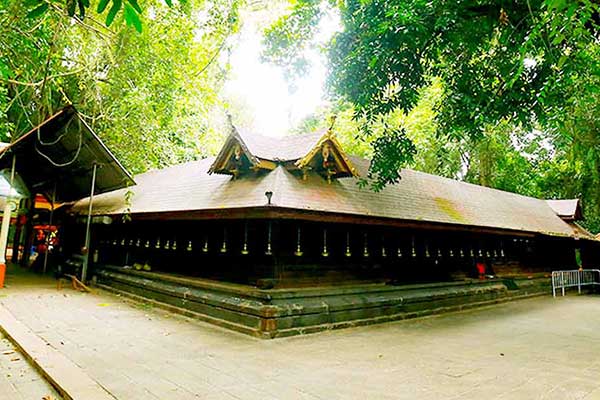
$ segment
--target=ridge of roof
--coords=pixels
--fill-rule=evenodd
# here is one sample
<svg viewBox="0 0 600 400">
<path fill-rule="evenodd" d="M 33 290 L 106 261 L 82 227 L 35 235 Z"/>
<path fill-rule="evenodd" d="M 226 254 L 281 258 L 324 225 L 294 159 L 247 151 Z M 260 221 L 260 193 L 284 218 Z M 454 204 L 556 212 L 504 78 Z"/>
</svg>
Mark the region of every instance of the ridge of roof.
<svg viewBox="0 0 600 400">
<path fill-rule="evenodd" d="M 134 175 L 135 178 L 144 178 L 150 175 L 161 173 L 168 170 L 178 169 L 182 169 L 188 167 L 196 165 L 201 166 L 204 164 L 212 164 L 216 158 L 216 156 L 211 156 L 203 158 L 200 159 L 187 161 L 180 163 L 166 166 L 163 168 L 153 168 L 145 171 L 138 174 Z"/>
<path fill-rule="evenodd" d="M 281 202 L 282 192 L 281 194 L 280 188 L 283 177 L 286 173 L 289 173 L 283 166 L 279 165 L 276 168 L 268 173 L 269 176 L 273 176 L 273 186 L 270 190 L 273 194 L 272 196 L 271 205 L 278 206 Z"/>
</svg>

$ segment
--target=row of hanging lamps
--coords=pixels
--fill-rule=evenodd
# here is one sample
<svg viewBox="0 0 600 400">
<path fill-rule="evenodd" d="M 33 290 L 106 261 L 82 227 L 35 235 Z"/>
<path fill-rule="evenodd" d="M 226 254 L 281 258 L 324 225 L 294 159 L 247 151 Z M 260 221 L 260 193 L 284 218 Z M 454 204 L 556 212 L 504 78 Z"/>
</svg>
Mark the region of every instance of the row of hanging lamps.
<svg viewBox="0 0 600 400">
<path fill-rule="evenodd" d="M 251 252 L 249 251 L 248 238 L 248 225 L 249 224 L 245 223 L 244 228 L 244 238 L 242 246 L 241 255 L 247 255 Z M 265 255 L 272 255 L 272 225 L 270 221 L 268 225 L 267 236 L 267 243 L 265 253 Z M 227 230 L 225 227 L 223 230 L 223 240 L 220 247 L 219 252 L 223 254 L 228 253 L 227 238 Z M 202 250 L 203 253 L 208 253 L 209 249 L 208 236 L 205 235 Z M 188 244 L 188 250 L 191 251 L 192 249 L 191 240 Z M 298 249 L 300 245 L 298 241 Z"/>
<path fill-rule="evenodd" d="M 493 258 L 506 257 L 501 241 L 499 248 L 490 249 L 471 247 L 465 250 L 462 246 L 457 249 L 449 248 L 447 255 L 450 258 L 458 257 L 465 258 L 467 252 L 471 258 Z M 115 238 L 100 242 L 108 244 L 125 246 L 150 248 L 152 246 L 149 238 L 144 241 L 140 238 L 129 238 L 123 237 L 121 239 Z M 444 254 L 441 247 L 431 248 L 429 244 L 425 241 L 423 253 L 425 258 L 432 258 L 432 251 L 437 259 L 443 258 Z M 171 240 L 167 239 L 162 242 L 159 236 L 154 245 L 155 249 L 177 250 L 177 240 Z M 322 230 L 322 246 L 321 257 L 330 257 L 327 228 Z M 248 239 L 248 223 L 245 222 L 241 255 L 250 255 Z M 272 224 L 269 220 L 267 232 L 267 241 L 264 255 L 272 255 Z M 299 257 L 304 255 L 302 248 L 302 232 L 299 226 L 297 232 L 295 256 Z M 370 257 L 368 232 L 363 234 L 363 243 L 362 256 L 366 258 Z M 228 253 L 227 229 L 223 228 L 223 241 L 218 252 L 223 253 Z M 351 257 L 352 253 L 349 230 L 347 230 L 344 257 Z M 388 252 L 384 236 L 381 236 L 381 257 L 388 257 Z M 417 258 L 417 251 L 414 235 L 411 239 L 410 257 Z M 203 253 L 208 253 L 209 249 L 208 236 L 205 234 L 203 245 L 201 249 Z M 194 247 L 192 240 L 187 240 L 186 252 L 192 252 Z M 398 246 L 395 253 L 398 258 L 404 257 L 402 247 Z M 517 243 L 529 243 L 529 239 L 513 239 Z"/>
<path fill-rule="evenodd" d="M 505 253 L 503 248 L 501 245 L 499 251 L 497 248 L 489 249 L 479 248 L 477 249 L 472 247 L 466 250 L 461 247 L 456 250 L 453 248 L 448 248 L 447 255 L 450 258 L 460 257 L 461 258 L 465 258 L 468 253 L 471 258 L 479 257 L 482 258 L 505 258 Z M 425 258 L 432 258 L 432 254 L 436 259 L 440 259 L 444 257 L 445 252 L 443 252 L 441 247 L 435 247 L 433 250 L 428 243 L 424 243 L 423 248 L 423 254 Z M 416 258 L 418 254 L 416 249 L 414 237 L 411 241 L 411 257 Z M 397 252 L 398 257 L 402 258 L 402 251 L 400 247 L 398 247 Z M 382 256 L 385 256 L 385 245 L 382 249 Z"/>
<path fill-rule="evenodd" d="M 323 243 L 322 247 L 321 256 L 326 257 L 330 255 L 328 246 L 327 237 L 328 233 L 327 229 L 323 229 Z M 293 253 L 297 256 L 301 256 L 304 254 L 301 247 L 301 231 L 299 227 L 297 230 L 297 236 L 296 251 Z M 363 237 L 363 247 L 362 256 L 366 258 L 370 257 L 368 242 L 368 234 L 364 232 Z M 346 232 L 346 239 L 344 257 L 352 257 L 352 252 L 350 242 L 350 232 Z M 382 236 L 381 257 L 387 257 L 388 255 L 387 250 L 385 244 L 385 240 Z M 398 247 L 396 253 L 397 257 L 401 258 L 403 256 L 401 247 Z M 413 249 L 414 256 L 416 256 L 414 248 Z"/>
</svg>

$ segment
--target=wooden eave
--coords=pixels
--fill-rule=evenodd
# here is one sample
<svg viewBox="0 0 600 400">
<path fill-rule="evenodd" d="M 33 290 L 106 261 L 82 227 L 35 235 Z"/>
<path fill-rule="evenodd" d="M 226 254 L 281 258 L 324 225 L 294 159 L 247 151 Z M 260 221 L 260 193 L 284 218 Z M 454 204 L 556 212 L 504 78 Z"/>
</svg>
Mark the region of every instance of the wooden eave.
<svg viewBox="0 0 600 400">
<path fill-rule="evenodd" d="M 359 177 L 357 170 L 343 150 L 341 145 L 335 136 L 331 131 L 326 132 L 304 157 L 296 161 L 294 164 L 298 169 L 302 169 L 308 166 L 321 149 L 326 142 L 331 142 L 333 150 L 332 154 L 337 164 L 341 166 L 341 171 L 347 171 L 348 176 Z"/>
<path fill-rule="evenodd" d="M 219 209 L 195 210 L 164 212 L 146 212 L 129 214 L 134 221 L 163 220 L 179 221 L 190 220 L 221 220 L 244 219 L 250 220 L 257 219 L 286 220 L 331 223 L 339 223 L 357 225 L 439 231 L 490 234 L 533 238 L 537 236 L 542 236 L 558 238 L 568 238 L 573 239 L 573 237 L 516 230 L 468 225 L 412 220 L 396 219 L 392 218 L 310 210 L 302 210 L 272 205 Z M 118 214 L 112 214 L 113 219 Z"/>
</svg>

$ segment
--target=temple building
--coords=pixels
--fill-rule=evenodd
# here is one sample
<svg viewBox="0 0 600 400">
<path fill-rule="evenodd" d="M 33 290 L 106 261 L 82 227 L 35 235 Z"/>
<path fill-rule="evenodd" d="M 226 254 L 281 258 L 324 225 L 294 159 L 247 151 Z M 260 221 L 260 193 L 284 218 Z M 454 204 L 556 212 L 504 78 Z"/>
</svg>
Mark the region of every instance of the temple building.
<svg viewBox="0 0 600 400">
<path fill-rule="evenodd" d="M 406 169 L 402 170 L 400 182 L 376 192 L 358 182 L 366 179 L 370 161 L 345 153 L 332 128 L 312 134 L 274 138 L 241 132 L 233 126 L 218 156 L 135 175 L 135 185 L 93 197 L 92 243 L 93 275 L 101 287 L 180 309 L 201 319 L 256 336 L 268 338 L 397 319 L 547 293 L 549 270 L 576 268 L 578 262 L 592 265 L 598 261 L 600 242 L 578 224 L 582 212 L 578 200 L 546 201 Z M 83 245 L 81 217 L 88 212 L 89 200 L 83 199 L 70 206 L 71 223 L 66 227 L 64 242 L 74 252 Z"/>
</svg>

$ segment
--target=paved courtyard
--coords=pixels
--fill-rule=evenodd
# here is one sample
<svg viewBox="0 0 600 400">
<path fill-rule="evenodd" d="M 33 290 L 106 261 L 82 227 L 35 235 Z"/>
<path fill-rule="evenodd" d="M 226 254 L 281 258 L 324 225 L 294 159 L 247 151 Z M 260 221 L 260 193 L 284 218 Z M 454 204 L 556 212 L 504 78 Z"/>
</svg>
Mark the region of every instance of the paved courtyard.
<svg viewBox="0 0 600 400">
<path fill-rule="evenodd" d="M 40 400 L 44 397 L 50 399 L 57 400 L 61 398 L 56 392 L 26 360 L 11 343 L 11 342 L 0 333 L 0 400 L 29 400 L 33 399 Z"/>
<path fill-rule="evenodd" d="M 13 279 L 0 294 L 0 304 L 54 348 L 58 349 L 117 399 L 487 399 L 600 399 L 600 297 L 571 295 L 564 298 L 543 297 L 469 311 L 432 317 L 267 341 L 263 341 L 170 314 L 162 310 L 129 302 L 109 293 L 84 294 L 67 289 L 58 292 L 51 282 L 40 279 L 33 285 Z"/>
</svg>

